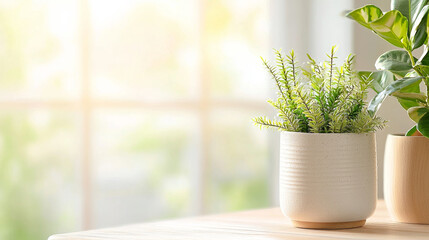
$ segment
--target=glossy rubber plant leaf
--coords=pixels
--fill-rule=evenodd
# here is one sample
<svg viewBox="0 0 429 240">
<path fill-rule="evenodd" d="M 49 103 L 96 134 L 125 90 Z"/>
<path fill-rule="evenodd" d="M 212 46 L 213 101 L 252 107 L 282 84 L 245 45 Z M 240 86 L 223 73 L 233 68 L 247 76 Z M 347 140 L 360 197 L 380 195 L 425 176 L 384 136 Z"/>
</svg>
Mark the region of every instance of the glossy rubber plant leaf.
<svg viewBox="0 0 429 240">
<path fill-rule="evenodd" d="M 397 97 L 397 99 L 401 106 L 406 110 L 407 110 L 412 107 L 420 106 L 422 105 L 421 101 L 417 100 L 410 100 L 410 98 L 406 99 L 399 97 Z M 402 89 L 397 92 L 393 93 L 392 95 L 404 93 L 419 93 L 420 95 L 420 81 L 418 81 Z M 408 77 L 412 77 L 408 75 L 414 75 L 412 74 L 408 74 L 407 76 Z"/>
<path fill-rule="evenodd" d="M 426 20 L 427 16 L 425 16 L 424 23 L 421 24 L 421 27 L 417 28 L 416 33 L 412 33 L 411 39 L 410 39 L 412 47 L 412 50 L 416 49 L 420 47 L 427 41 L 428 35 L 426 31 Z"/>
<path fill-rule="evenodd" d="M 406 71 L 408 72 L 404 75 L 403 76 L 402 78 L 407 77 L 416 77 L 421 76 L 414 70 L 412 71 Z"/>
<path fill-rule="evenodd" d="M 375 67 L 380 70 L 402 71 L 407 71 L 413 68 L 412 63 L 409 55 L 407 51 L 401 50 L 392 50 L 385 53 L 384 53 L 376 60 Z"/>
<path fill-rule="evenodd" d="M 383 12 L 379 8 L 374 5 L 366 5 L 366 6 L 356 9 L 346 14 L 346 17 L 350 18 L 354 20 L 363 26 L 372 30 L 372 29 L 369 24 L 369 23 L 374 21 L 380 18 L 383 14 Z"/>
<path fill-rule="evenodd" d="M 427 17 L 426 20 L 426 32 L 429 33 L 429 17 Z M 427 44 L 427 43 L 426 42 L 426 44 Z"/>
<path fill-rule="evenodd" d="M 405 78 L 395 81 L 388 86 L 382 91 L 375 96 L 368 105 L 368 111 L 371 116 L 374 116 L 376 112 L 377 112 L 379 108 L 381 103 L 385 100 L 385 98 L 393 93 L 402 89 L 414 83 L 419 82 L 421 81 L 422 77 L 413 77 L 409 78 Z"/>
<path fill-rule="evenodd" d="M 392 93 L 392 96 L 403 99 L 408 100 L 416 101 L 417 102 L 426 103 L 426 99 L 427 99 L 426 95 L 423 93 L 404 92 L 397 91 L 399 92 L 396 92 Z"/>
<path fill-rule="evenodd" d="M 413 136 L 417 131 L 417 126 L 416 125 L 414 126 L 409 130 L 407 131 L 406 136 Z"/>
<path fill-rule="evenodd" d="M 402 107 L 406 110 L 407 110 L 412 107 L 415 107 L 422 106 L 421 102 L 413 100 L 409 100 L 400 98 L 397 98 L 398 101 Z"/>
<path fill-rule="evenodd" d="M 409 21 L 410 25 L 410 31 L 418 16 L 418 15 L 421 11 L 423 7 L 427 4 L 428 0 L 392 0 L 391 3 L 391 10 L 397 10 L 401 12 Z"/>
<path fill-rule="evenodd" d="M 424 136 L 428 138 L 429 136 L 429 114 L 425 114 L 419 121 L 417 125 L 417 130 Z"/>
<path fill-rule="evenodd" d="M 413 107 L 408 109 L 407 112 L 409 116 L 414 122 L 418 123 L 421 118 L 426 114 L 429 112 L 429 108 L 428 108 L 424 106 L 420 106 L 418 107 Z"/>
<path fill-rule="evenodd" d="M 416 13 L 417 17 L 416 18 L 412 23 L 412 28 L 410 34 L 410 38 L 412 45 L 412 49 L 414 49 L 418 48 L 426 41 L 427 37 L 426 27 L 427 21 L 427 14 L 429 10 L 429 5 L 425 5 L 420 11 L 420 12 Z"/>
<path fill-rule="evenodd" d="M 411 46 L 408 37 L 408 19 L 402 15 L 398 10 L 393 10 L 386 13 L 381 17 L 374 21 L 369 23 L 369 25 L 374 32 L 382 38 L 395 46 L 409 50 L 411 50 Z"/>
<path fill-rule="evenodd" d="M 426 10 L 423 9 L 428 5 L 429 1 L 427 0 L 412 0 L 410 1 L 411 11 L 411 27 L 415 25 L 419 25 L 419 15 Z"/>
<path fill-rule="evenodd" d="M 384 71 L 380 71 L 370 72 L 366 71 L 358 72 L 358 76 L 362 78 L 362 77 L 366 77 L 367 78 L 363 80 L 367 80 L 371 81 L 371 88 L 377 93 L 381 92 L 382 91 L 389 85 L 394 82 L 395 79 L 393 73 L 389 71 L 383 70 Z"/>
</svg>

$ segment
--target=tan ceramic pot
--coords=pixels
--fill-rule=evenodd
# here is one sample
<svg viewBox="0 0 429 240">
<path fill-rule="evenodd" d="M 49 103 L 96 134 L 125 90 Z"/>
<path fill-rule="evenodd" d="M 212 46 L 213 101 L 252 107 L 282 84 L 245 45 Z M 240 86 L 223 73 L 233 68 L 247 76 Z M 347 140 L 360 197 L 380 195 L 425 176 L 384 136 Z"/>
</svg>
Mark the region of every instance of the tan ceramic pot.
<svg viewBox="0 0 429 240">
<path fill-rule="evenodd" d="M 384 195 L 387 207 L 390 214 L 393 219 L 400 222 L 409 223 L 429 224 L 429 139 L 421 136 L 388 135 L 386 145 L 384 163 Z"/>
</svg>

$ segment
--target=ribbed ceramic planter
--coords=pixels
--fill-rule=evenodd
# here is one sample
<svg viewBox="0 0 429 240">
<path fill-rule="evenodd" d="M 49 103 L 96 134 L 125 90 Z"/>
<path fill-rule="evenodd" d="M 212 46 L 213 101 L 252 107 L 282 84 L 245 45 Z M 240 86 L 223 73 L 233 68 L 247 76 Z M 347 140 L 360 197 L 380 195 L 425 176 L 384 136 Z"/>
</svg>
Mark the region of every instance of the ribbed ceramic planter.
<svg viewBox="0 0 429 240">
<path fill-rule="evenodd" d="M 284 215 L 290 218 L 293 224 L 297 227 L 307 228 L 328 229 L 350 228 L 363 226 L 366 220 L 375 210 L 377 197 L 376 170 L 376 145 L 374 133 L 360 134 L 329 134 L 282 132 L 280 146 L 280 206 Z"/>
<path fill-rule="evenodd" d="M 410 223 L 429 224 L 429 139 L 422 136 L 416 136 L 408 137 L 401 135 L 388 135 L 386 143 L 384 163 L 384 196 L 388 210 L 392 218 L 400 222 Z"/>
</svg>

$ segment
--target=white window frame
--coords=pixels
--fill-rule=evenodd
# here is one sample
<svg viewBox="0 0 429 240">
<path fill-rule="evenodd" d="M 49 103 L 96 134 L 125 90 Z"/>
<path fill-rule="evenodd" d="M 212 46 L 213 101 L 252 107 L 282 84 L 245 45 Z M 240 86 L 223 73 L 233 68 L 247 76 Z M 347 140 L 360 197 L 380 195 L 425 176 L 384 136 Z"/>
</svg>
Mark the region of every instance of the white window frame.
<svg viewBox="0 0 429 240">
<path fill-rule="evenodd" d="M 90 12 L 88 0 L 80 0 L 79 30 L 80 40 L 80 75 L 82 90 L 77 108 L 81 111 L 81 122 L 82 130 L 81 153 L 82 151 L 81 166 L 82 210 L 82 229 L 91 229 L 93 225 L 92 207 L 93 201 L 92 193 L 91 142 L 93 137 L 91 133 L 92 115 L 95 110 L 101 108 L 116 108 L 120 109 L 125 108 L 148 109 L 185 109 L 193 111 L 198 117 L 200 123 L 199 127 L 200 137 L 202 142 L 200 151 L 201 155 L 196 163 L 195 172 L 191 175 L 193 185 L 192 188 L 191 206 L 193 206 L 193 210 L 192 214 L 196 215 L 207 213 L 208 209 L 206 205 L 207 201 L 204 193 L 208 185 L 209 177 L 209 172 L 207 168 L 209 159 L 210 119 L 209 115 L 212 110 L 221 108 L 226 109 L 253 109 L 259 111 L 267 111 L 268 108 L 264 101 L 248 100 L 214 100 L 210 98 L 209 82 L 205 77 L 204 62 L 200 65 L 199 92 L 198 98 L 194 100 L 184 101 L 150 101 L 150 102 L 135 100 L 105 100 L 94 99 L 91 90 L 91 69 L 89 61 L 90 57 L 91 40 L 90 19 Z M 40 102 L 35 104 L 49 105 L 52 106 L 76 105 L 74 102 L 61 102 L 53 100 L 53 101 Z M 200 59 L 203 61 L 205 52 L 203 40 L 204 28 L 200 25 L 200 52 Z M 204 13 L 204 1 L 200 0 L 199 12 Z"/>
</svg>

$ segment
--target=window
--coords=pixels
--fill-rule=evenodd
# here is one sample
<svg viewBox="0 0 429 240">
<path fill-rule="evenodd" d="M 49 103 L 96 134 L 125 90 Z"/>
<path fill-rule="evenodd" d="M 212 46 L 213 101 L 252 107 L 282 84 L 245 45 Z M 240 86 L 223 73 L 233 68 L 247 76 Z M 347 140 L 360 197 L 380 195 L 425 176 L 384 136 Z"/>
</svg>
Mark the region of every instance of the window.
<svg viewBox="0 0 429 240">
<path fill-rule="evenodd" d="M 269 186 L 268 132 L 258 130 L 250 121 L 252 116 L 267 112 L 265 99 L 269 90 L 264 71 L 257 56 L 268 54 L 268 0 L 132 0 L 122 1 L 90 0 L 43 0 L 39 1 L 19 0 L 0 2 L 0 166 L 0 237 L 7 239 L 44 239 L 52 233 L 189 215 L 267 206 L 270 202 Z"/>
</svg>

